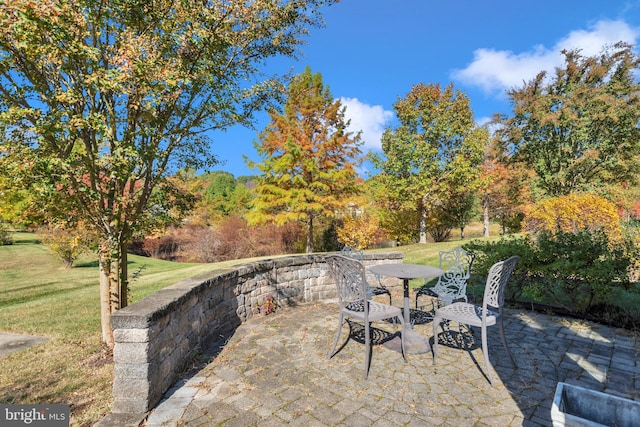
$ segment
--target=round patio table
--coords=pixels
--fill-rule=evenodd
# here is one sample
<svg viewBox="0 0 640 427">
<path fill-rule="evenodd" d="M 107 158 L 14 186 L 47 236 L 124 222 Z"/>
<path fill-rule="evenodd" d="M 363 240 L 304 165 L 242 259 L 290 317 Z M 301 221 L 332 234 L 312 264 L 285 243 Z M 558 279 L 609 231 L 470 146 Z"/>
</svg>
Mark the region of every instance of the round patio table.
<svg viewBox="0 0 640 427">
<path fill-rule="evenodd" d="M 426 279 L 440 276 L 443 272 L 441 269 L 427 265 L 399 263 L 397 264 L 382 264 L 369 267 L 370 271 L 375 274 L 403 279 L 404 295 L 404 306 L 403 313 L 404 321 L 402 334 L 405 334 L 405 351 L 408 353 L 425 353 L 430 351 L 429 339 L 413 332 L 410 318 L 409 281 L 411 279 L 422 278 Z M 385 343 L 385 346 L 394 350 L 401 351 L 401 346 L 399 338 L 395 338 Z"/>
</svg>

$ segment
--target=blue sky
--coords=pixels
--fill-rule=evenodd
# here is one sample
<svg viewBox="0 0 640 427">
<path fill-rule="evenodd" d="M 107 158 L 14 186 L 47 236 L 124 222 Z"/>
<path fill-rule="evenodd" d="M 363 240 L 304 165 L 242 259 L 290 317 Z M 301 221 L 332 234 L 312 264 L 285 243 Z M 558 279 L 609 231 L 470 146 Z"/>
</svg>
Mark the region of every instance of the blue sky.
<svg viewBox="0 0 640 427">
<path fill-rule="evenodd" d="M 640 45 L 640 0 L 452 0 L 448 1 L 412 0 L 343 0 L 324 10 L 325 28 L 312 29 L 303 50 L 303 57 L 298 61 L 277 61 L 282 73 L 292 68 L 295 73 L 302 72 L 308 64 L 314 72 L 320 72 L 334 97 L 342 100 L 354 131 L 363 130 L 364 150 L 380 151 L 380 136 L 385 127 L 394 125 L 393 103 L 408 93 L 413 85 L 420 83 L 446 85 L 451 83 L 469 97 L 477 122 L 484 123 L 494 113 L 510 114 L 511 108 L 505 95 L 506 90 L 519 86 L 543 70 L 551 70 L 562 64 L 561 49 L 581 48 L 586 56 L 599 53 L 604 46 L 621 40 Z M 230 172 L 236 176 L 257 174 L 246 166 L 243 154 L 255 161 L 260 160 L 253 145 L 258 132 L 268 124 L 268 116 L 261 116 L 254 130 L 235 128 L 213 136 L 213 150 L 221 162 L 216 169 Z"/>
</svg>

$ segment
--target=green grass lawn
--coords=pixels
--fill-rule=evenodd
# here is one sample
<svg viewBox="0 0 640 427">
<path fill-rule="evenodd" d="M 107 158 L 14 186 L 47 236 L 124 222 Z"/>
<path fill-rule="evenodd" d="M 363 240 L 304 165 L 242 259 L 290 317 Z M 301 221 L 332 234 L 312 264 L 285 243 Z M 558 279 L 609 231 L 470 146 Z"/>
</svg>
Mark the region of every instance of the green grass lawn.
<svg viewBox="0 0 640 427">
<path fill-rule="evenodd" d="M 36 235 L 29 233 L 15 233 L 15 245 L 0 246 L 0 331 L 49 337 L 48 342 L 0 359 L 0 403 L 62 403 L 72 405 L 72 425 L 92 425 L 110 410 L 111 401 L 112 367 L 111 359 L 102 343 L 100 330 L 98 269 L 95 257 L 84 256 L 70 269 L 65 269 L 44 245 L 39 244 Z M 139 271 L 139 276 L 130 283 L 131 300 L 136 301 L 173 283 L 211 270 L 247 260 L 213 264 L 183 264 L 129 255 L 129 273 Z"/>
</svg>

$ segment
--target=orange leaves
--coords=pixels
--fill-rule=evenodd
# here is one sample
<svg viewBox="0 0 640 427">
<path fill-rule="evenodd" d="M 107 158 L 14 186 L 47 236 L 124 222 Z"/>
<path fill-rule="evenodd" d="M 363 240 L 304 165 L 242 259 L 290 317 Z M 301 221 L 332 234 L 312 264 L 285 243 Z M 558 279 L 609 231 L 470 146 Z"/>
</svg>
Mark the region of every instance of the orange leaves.
<svg viewBox="0 0 640 427">
<path fill-rule="evenodd" d="M 278 225 L 291 221 L 306 221 L 309 229 L 307 251 L 313 252 L 313 218 L 333 215 L 345 205 L 347 199 L 359 191 L 356 168 L 360 160 L 360 136 L 345 131 L 344 109 L 339 100 L 334 100 L 328 88 L 322 82 L 321 73 L 314 73 L 308 68 L 293 79 L 288 89 L 284 115 L 272 110 L 270 123 L 260 135 L 260 141 L 255 147 L 263 158 L 261 164 L 252 164 L 265 174 L 259 180 L 257 190 L 259 194 L 255 201 L 255 210 L 250 214 L 251 222 L 275 221 Z"/>
</svg>

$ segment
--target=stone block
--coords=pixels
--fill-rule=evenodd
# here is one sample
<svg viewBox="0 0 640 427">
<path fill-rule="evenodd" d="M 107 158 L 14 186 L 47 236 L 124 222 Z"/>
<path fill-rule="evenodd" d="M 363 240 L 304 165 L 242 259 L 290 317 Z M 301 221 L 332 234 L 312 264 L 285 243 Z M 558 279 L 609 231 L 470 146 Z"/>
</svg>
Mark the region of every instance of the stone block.
<svg viewBox="0 0 640 427">
<path fill-rule="evenodd" d="M 113 335 L 115 342 L 126 343 L 124 342 L 131 343 L 136 342 L 140 343 L 149 341 L 150 333 L 149 327 L 144 329 L 117 329 L 113 331 Z"/>
<path fill-rule="evenodd" d="M 149 395 L 151 384 L 148 380 L 139 378 L 128 378 L 114 377 L 113 388 L 112 386 L 113 394 L 116 399 L 121 398 L 130 398 L 135 396 L 135 399 L 146 400 Z"/>
<path fill-rule="evenodd" d="M 92 427 L 137 427 L 141 425 L 144 420 L 146 416 L 145 412 L 136 413 L 127 411 L 127 413 L 113 413 L 109 414 L 99 421 Z"/>
<path fill-rule="evenodd" d="M 149 369 L 150 363 L 118 363 L 114 365 L 114 377 L 124 378 L 147 379 L 149 378 L 150 371 Z"/>
<path fill-rule="evenodd" d="M 117 396 L 114 400 L 112 412 L 118 414 L 126 414 L 145 413 L 151 409 L 152 409 L 156 402 L 152 404 L 146 399 L 130 398 L 117 398 Z"/>
<path fill-rule="evenodd" d="M 149 351 L 150 344 L 149 342 L 135 343 L 124 343 L 116 342 L 113 352 L 113 359 L 114 363 L 147 363 L 149 360 Z"/>
<path fill-rule="evenodd" d="M 250 293 L 258 288 L 258 284 L 257 280 L 253 279 L 250 279 L 243 283 L 241 287 L 241 292 L 244 294 Z"/>
</svg>

